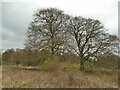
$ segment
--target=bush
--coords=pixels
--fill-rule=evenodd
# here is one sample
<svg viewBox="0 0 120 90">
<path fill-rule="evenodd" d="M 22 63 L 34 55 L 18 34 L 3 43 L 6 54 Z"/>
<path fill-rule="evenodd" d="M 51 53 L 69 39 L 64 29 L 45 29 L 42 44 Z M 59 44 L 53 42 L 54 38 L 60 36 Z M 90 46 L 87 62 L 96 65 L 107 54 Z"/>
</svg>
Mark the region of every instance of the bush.
<svg viewBox="0 0 120 90">
<path fill-rule="evenodd" d="M 23 65 L 26 66 L 33 66 L 38 65 L 38 62 L 35 60 L 28 60 L 24 61 Z"/>
<path fill-rule="evenodd" d="M 59 70 L 60 64 L 59 59 L 57 55 L 51 55 L 51 56 L 47 58 L 48 59 L 44 62 L 45 63 L 41 65 L 41 68 L 45 70 L 54 71 L 55 71 Z"/>
<path fill-rule="evenodd" d="M 19 65 L 21 63 L 19 59 L 17 60 L 16 61 L 16 65 Z"/>
<path fill-rule="evenodd" d="M 75 71 L 79 68 L 79 64 L 69 62 L 65 61 L 67 62 L 62 62 L 61 65 L 61 69 L 65 71 L 72 71 L 70 70 Z"/>
</svg>

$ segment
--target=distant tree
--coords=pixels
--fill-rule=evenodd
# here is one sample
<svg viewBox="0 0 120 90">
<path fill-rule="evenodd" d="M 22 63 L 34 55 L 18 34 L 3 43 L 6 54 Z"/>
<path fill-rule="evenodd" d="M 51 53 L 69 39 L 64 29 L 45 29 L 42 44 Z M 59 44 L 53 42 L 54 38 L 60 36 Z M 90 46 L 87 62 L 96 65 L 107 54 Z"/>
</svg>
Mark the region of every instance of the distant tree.
<svg viewBox="0 0 120 90">
<path fill-rule="evenodd" d="M 35 12 L 33 20 L 30 25 L 26 34 L 27 37 L 25 45 L 27 49 L 28 48 L 34 50 L 39 50 L 39 51 L 44 49 L 45 50 L 49 50 L 52 54 L 61 53 L 65 48 L 64 49 L 65 45 L 65 44 L 67 40 L 67 36 L 65 35 L 67 35 L 65 31 L 66 23 L 69 17 L 69 16 L 64 14 L 64 12 L 58 9 L 52 8 L 48 8 L 46 9 L 42 9 L 38 10 Z"/>
<path fill-rule="evenodd" d="M 113 43 L 117 41 L 117 37 L 115 35 L 111 35 L 107 33 L 103 25 L 100 21 L 92 19 L 88 19 L 81 17 L 74 17 L 69 20 L 68 27 L 68 32 L 70 33 L 71 37 L 71 41 L 70 45 L 69 45 L 72 50 L 75 50 L 73 51 L 77 53 L 76 54 L 80 57 L 80 70 L 83 71 L 84 69 L 84 62 L 90 58 L 88 57 L 96 57 L 101 54 L 103 54 L 110 51 L 111 48 Z"/>
<path fill-rule="evenodd" d="M 15 50 L 13 49 L 7 49 L 6 51 L 2 53 L 2 62 L 8 64 L 13 64 L 14 63 L 13 58 L 13 54 L 14 56 Z"/>
</svg>

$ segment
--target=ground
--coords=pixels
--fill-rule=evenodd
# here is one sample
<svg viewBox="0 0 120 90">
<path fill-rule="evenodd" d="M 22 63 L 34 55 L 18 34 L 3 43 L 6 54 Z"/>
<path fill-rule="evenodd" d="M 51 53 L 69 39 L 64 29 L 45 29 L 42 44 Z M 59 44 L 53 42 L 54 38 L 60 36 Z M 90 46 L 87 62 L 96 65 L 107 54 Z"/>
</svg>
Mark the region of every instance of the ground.
<svg viewBox="0 0 120 90">
<path fill-rule="evenodd" d="M 118 87 L 117 76 L 117 72 L 115 71 L 99 69 L 99 71 L 89 71 L 83 72 L 77 71 L 77 70 L 73 72 L 69 71 L 57 70 L 59 71 L 47 71 L 39 69 L 39 66 L 38 68 L 34 67 L 36 68 L 29 67 L 31 68 L 21 67 L 23 68 L 17 66 L 9 65 L 3 65 L 3 70 L 2 81 L 3 87 L 8 88 L 116 88 Z"/>
</svg>

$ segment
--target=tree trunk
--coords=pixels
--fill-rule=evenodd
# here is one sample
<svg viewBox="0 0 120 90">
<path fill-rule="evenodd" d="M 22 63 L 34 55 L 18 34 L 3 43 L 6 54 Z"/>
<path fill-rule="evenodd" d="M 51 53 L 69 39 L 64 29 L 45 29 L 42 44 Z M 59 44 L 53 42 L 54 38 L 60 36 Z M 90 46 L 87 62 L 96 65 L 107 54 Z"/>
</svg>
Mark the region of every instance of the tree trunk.
<svg viewBox="0 0 120 90">
<path fill-rule="evenodd" d="M 80 71 L 84 71 L 84 60 L 83 57 L 80 61 Z"/>
<path fill-rule="evenodd" d="M 54 50 L 53 45 L 51 49 L 52 55 L 54 55 Z"/>
</svg>

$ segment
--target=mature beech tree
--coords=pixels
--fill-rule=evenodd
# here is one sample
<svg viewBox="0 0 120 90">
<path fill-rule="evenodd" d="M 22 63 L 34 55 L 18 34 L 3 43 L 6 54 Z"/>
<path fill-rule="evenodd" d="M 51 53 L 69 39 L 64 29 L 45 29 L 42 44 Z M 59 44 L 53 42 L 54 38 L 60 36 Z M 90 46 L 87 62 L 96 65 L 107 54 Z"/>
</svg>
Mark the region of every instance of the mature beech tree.
<svg viewBox="0 0 120 90">
<path fill-rule="evenodd" d="M 84 70 L 84 62 L 90 58 L 91 57 L 96 57 L 96 59 L 98 55 L 103 54 L 109 51 L 110 51 L 112 44 L 116 42 L 117 38 L 115 35 L 109 35 L 106 31 L 103 25 L 100 21 L 91 19 L 87 19 L 80 17 L 74 17 L 76 18 L 72 18 L 69 20 L 68 27 L 68 31 L 71 35 L 71 42 L 73 39 L 73 43 L 72 43 L 69 45 L 74 52 L 75 52 L 79 55 L 80 59 L 80 70 Z"/>
<path fill-rule="evenodd" d="M 27 49 L 28 48 L 29 48 L 33 50 L 41 50 L 46 49 L 44 50 L 49 50 L 52 54 L 59 53 L 65 49 L 65 44 L 67 40 L 67 38 L 65 30 L 66 23 L 69 17 L 69 16 L 64 14 L 64 12 L 58 9 L 52 8 L 48 8 L 46 9 L 42 9 L 38 10 L 35 12 L 33 21 L 32 21 L 26 34 L 27 36 L 26 44 L 25 44 Z"/>
</svg>

